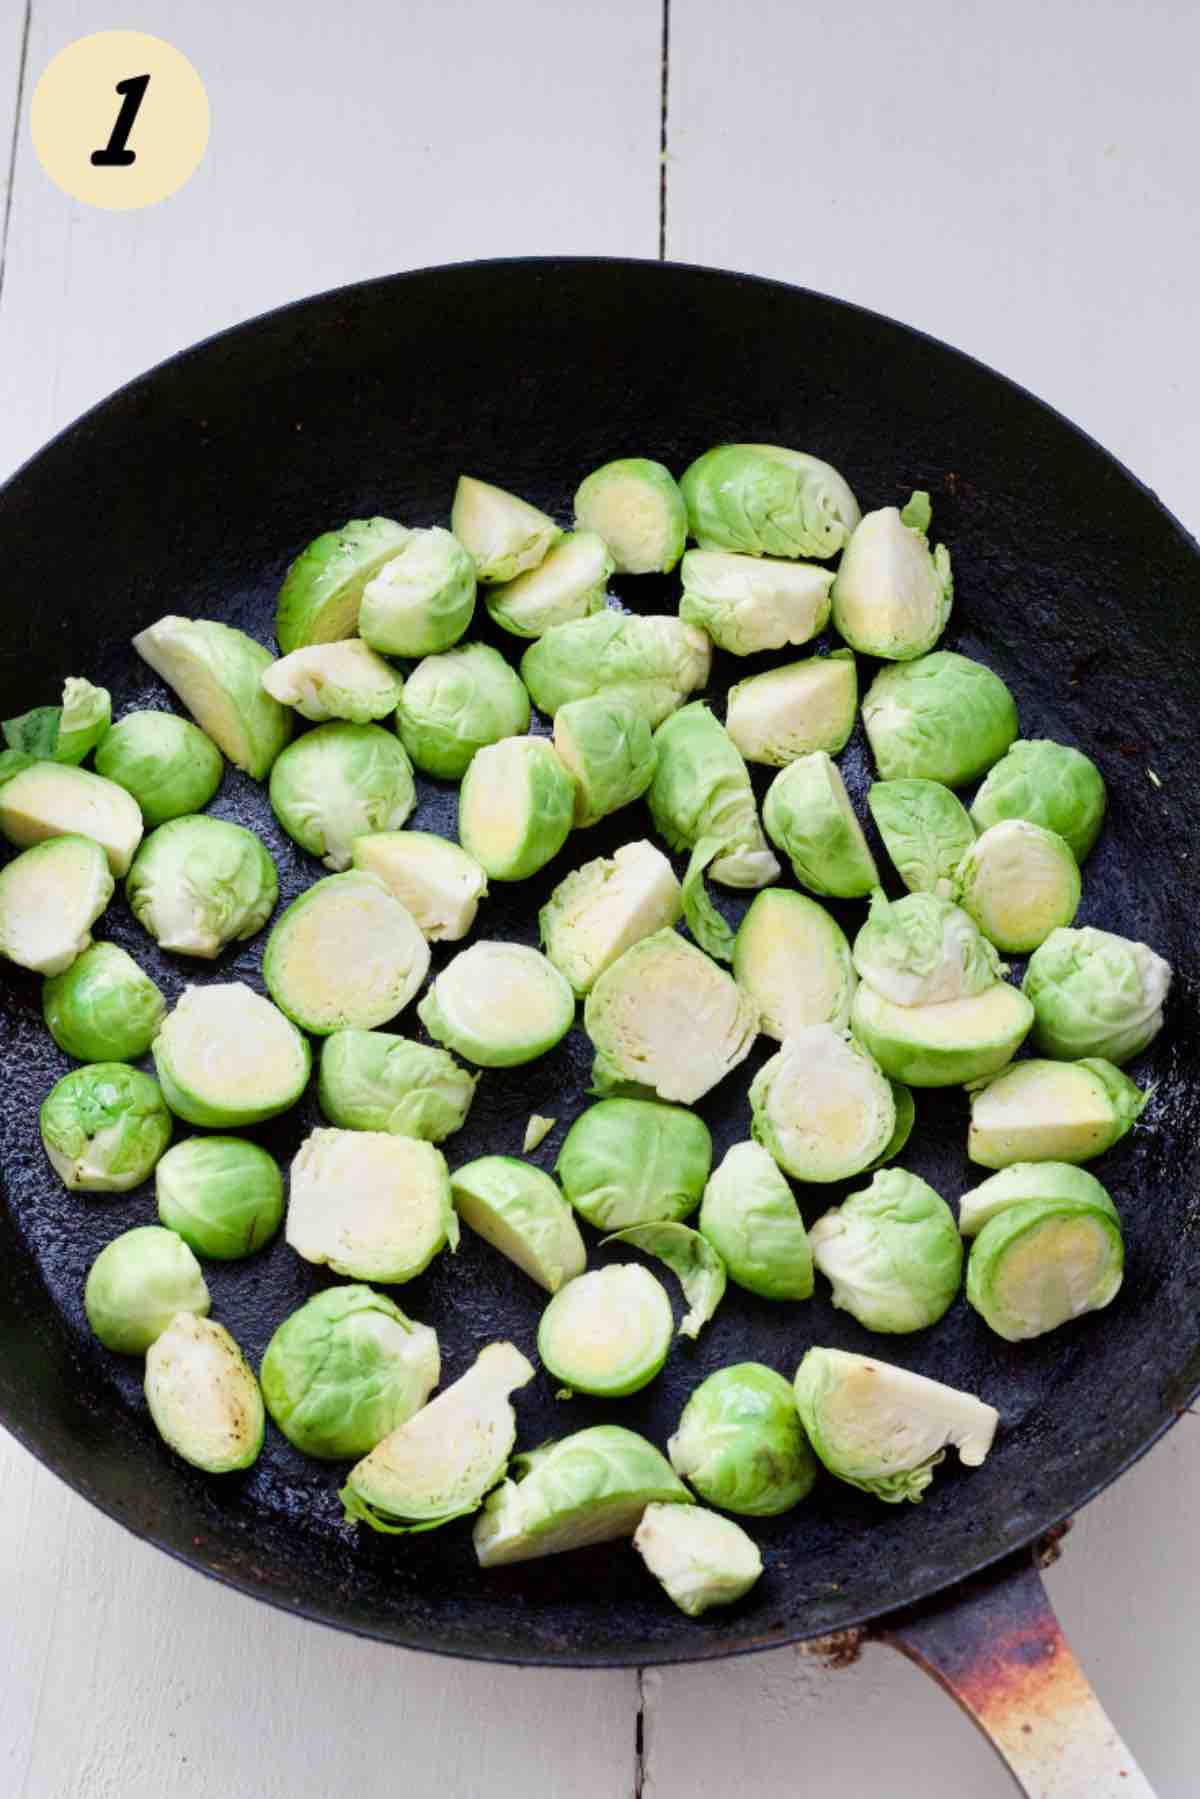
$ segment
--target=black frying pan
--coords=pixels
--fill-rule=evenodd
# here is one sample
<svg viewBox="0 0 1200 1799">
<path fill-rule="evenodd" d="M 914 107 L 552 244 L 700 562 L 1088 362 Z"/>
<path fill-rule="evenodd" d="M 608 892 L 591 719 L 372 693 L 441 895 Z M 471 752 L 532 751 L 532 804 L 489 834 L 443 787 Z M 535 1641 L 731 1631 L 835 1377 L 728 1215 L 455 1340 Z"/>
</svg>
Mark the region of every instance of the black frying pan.
<svg viewBox="0 0 1200 1799">
<path fill-rule="evenodd" d="M 614 261 L 525 261 L 452 267 L 374 282 L 300 303 L 219 336 L 136 381 L 61 435 L 0 492 L 0 543 L 7 584 L 0 690 L 5 715 L 50 698 L 75 671 L 111 686 L 120 710 L 170 701 L 127 647 L 132 633 L 166 611 L 224 618 L 269 641 L 275 591 L 288 560 L 319 530 L 378 511 L 415 523 L 446 522 L 455 476 L 464 469 L 511 487 L 566 520 L 581 474 L 611 456 L 645 453 L 678 470 L 714 440 L 750 438 L 810 447 L 843 470 L 866 509 L 932 490 L 936 533 L 953 547 L 958 598 L 945 643 L 995 666 L 1019 698 L 1022 734 L 1077 742 L 1101 762 L 1111 798 L 1110 823 L 1086 870 L 1081 919 L 1148 939 L 1178 971 L 1167 1029 L 1133 1073 L 1159 1085 L 1142 1127 L 1095 1167 L 1117 1197 L 1128 1240 L 1128 1279 L 1112 1309 L 1039 1341 L 1011 1347 L 990 1334 L 961 1299 L 934 1330 L 887 1341 L 867 1334 L 827 1302 L 773 1306 L 733 1290 L 696 1347 L 680 1341 L 659 1381 L 628 1401 L 557 1403 L 544 1375 L 518 1399 L 523 1444 L 612 1416 L 664 1443 L 690 1390 L 713 1368 L 752 1356 L 789 1373 L 811 1342 L 870 1350 L 988 1397 L 1004 1420 L 992 1457 L 971 1474 L 948 1463 L 920 1507 L 891 1508 L 827 1481 L 793 1514 L 756 1526 L 769 1572 L 746 1603 L 694 1623 L 672 1609 L 624 1544 L 480 1575 L 465 1523 L 414 1539 L 386 1540 L 342 1526 L 336 1472 L 305 1460 L 272 1431 L 260 1463 L 245 1476 L 205 1479 L 163 1451 L 141 1405 L 139 1365 L 99 1350 L 82 1323 L 81 1288 L 90 1259 L 119 1231 L 153 1217 L 152 1193 L 78 1199 L 62 1191 L 37 1144 L 37 1102 L 68 1065 L 41 1027 L 38 980 L 6 966 L 0 1015 L 5 1209 L 0 1220 L 0 1415 L 20 1439 L 83 1495 L 142 1536 L 244 1591 L 318 1620 L 416 1648 L 502 1660 L 587 1666 L 709 1658 L 857 1626 L 928 1597 L 1031 1542 L 1105 1486 L 1163 1432 L 1200 1384 L 1200 1228 L 1194 1169 L 1200 1110 L 1200 1018 L 1197 1007 L 1200 823 L 1193 792 L 1200 747 L 1200 553 L 1151 493 L 1064 418 L 965 356 L 884 318 L 780 284 L 685 267 Z M 441 1332 L 446 1379 L 498 1334 L 532 1350 L 540 1296 L 512 1266 L 471 1238 L 397 1296 Z M 570 1119 L 584 1103 L 589 1048 L 580 1031 L 534 1066 L 487 1075 L 451 1162 L 494 1149 L 516 1153 L 531 1109 Z M 281 1243 L 246 1263 L 210 1267 L 215 1309 L 256 1363 L 275 1324 L 324 1279 Z M 536 910 L 567 868 L 649 830 L 640 806 L 571 841 L 541 877 L 492 891 L 478 931 L 536 942 Z M 919 1095 L 919 1126 L 905 1161 L 952 1200 L 978 1177 L 964 1159 L 966 1100 L 952 1092 Z M 258 979 L 262 938 L 208 966 L 159 955 L 117 899 L 100 928 L 131 949 L 173 998 L 192 977 Z M 283 902 L 321 872 L 275 825 L 262 789 L 231 770 L 212 809 L 258 829 L 278 861 Z M 748 1133 L 747 1080 L 773 1046 L 763 1039 L 751 1062 L 701 1104 L 720 1151 Z M 318 1117 L 313 1099 L 256 1135 L 285 1160 Z M 424 780 L 414 825 L 453 832 L 455 789 Z M 624 603 L 649 612 L 675 606 L 676 580 L 617 582 Z M 858 733 L 843 763 L 860 802 L 871 768 Z M 710 697 L 755 665 L 717 656 Z M 810 1220 L 843 1191 L 811 1188 L 799 1196 Z M 563 1124 L 536 1157 L 551 1166 Z"/>
</svg>

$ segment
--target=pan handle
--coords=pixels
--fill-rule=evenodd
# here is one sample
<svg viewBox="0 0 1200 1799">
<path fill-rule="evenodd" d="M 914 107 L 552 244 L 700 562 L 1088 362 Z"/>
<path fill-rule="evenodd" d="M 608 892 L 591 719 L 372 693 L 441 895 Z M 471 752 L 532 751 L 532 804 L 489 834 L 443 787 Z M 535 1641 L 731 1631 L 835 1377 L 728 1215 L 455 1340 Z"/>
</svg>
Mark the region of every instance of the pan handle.
<svg viewBox="0 0 1200 1799">
<path fill-rule="evenodd" d="M 1100 1704 L 1064 1636 L 1041 1577 L 1037 1550 L 1012 1558 L 954 1590 L 952 1594 L 884 1621 L 877 1634 L 936 1679 L 987 1737 L 1028 1799 L 1154 1799 L 1152 1789 Z"/>
</svg>

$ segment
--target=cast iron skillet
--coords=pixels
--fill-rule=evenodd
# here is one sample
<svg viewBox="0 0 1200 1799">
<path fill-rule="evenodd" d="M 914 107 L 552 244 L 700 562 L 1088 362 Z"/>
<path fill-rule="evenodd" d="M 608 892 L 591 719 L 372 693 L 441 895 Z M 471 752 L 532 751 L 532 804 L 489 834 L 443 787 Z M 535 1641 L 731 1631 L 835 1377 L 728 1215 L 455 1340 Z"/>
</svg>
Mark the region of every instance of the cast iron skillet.
<svg viewBox="0 0 1200 1799">
<path fill-rule="evenodd" d="M 688 1392 L 713 1368 L 752 1356 L 789 1373 L 812 1342 L 870 1350 L 988 1397 L 1004 1419 L 988 1464 L 966 1475 L 950 1460 L 921 1506 L 888 1507 L 827 1481 L 798 1512 L 756 1527 L 769 1571 L 748 1602 L 695 1623 L 679 1616 L 623 1544 L 480 1575 L 466 1525 L 397 1541 L 342 1526 L 336 1472 L 304 1460 L 272 1430 L 261 1462 L 244 1476 L 205 1479 L 163 1451 L 140 1403 L 139 1365 L 102 1352 L 85 1331 L 80 1302 L 85 1269 L 105 1241 L 153 1215 L 152 1192 L 84 1199 L 64 1193 L 39 1152 L 35 1109 L 67 1064 L 41 1027 L 38 980 L 5 967 L 2 1014 L 4 1214 L 0 1218 L 0 1412 L 11 1431 L 80 1492 L 138 1534 L 244 1591 L 320 1621 L 421 1649 L 519 1662 L 585 1665 L 707 1658 L 841 1630 L 931 1595 L 1036 1538 L 1099 1491 L 1157 1438 L 1200 1385 L 1200 1220 L 1193 1183 L 1200 1107 L 1197 916 L 1200 905 L 1200 825 L 1192 788 L 1200 751 L 1200 554 L 1152 494 L 1092 441 L 1030 395 L 946 345 L 853 306 L 771 282 L 683 266 L 586 260 L 476 263 L 381 280 L 296 304 L 223 334 L 138 379 L 67 430 L 0 491 L 0 539 L 7 586 L 0 677 L 3 716 L 52 697 L 68 672 L 111 685 L 119 709 L 172 703 L 127 647 L 132 633 L 166 611 L 223 618 L 269 640 L 275 591 L 288 561 L 317 531 L 378 511 L 411 522 L 445 522 L 460 469 L 502 482 L 568 521 L 575 483 L 602 460 L 636 452 L 678 469 L 715 440 L 754 439 L 810 447 L 843 470 L 866 509 L 931 490 L 936 535 L 953 546 L 958 597 L 945 644 L 996 667 L 1019 699 L 1022 733 L 1077 743 L 1099 759 L 1110 791 L 1111 820 L 1086 870 L 1081 918 L 1147 939 L 1177 970 L 1167 1029 L 1132 1072 L 1157 1088 L 1143 1126 L 1095 1167 L 1119 1201 L 1128 1243 L 1128 1279 L 1112 1309 L 1033 1344 L 1007 1346 L 960 1301 L 934 1330 L 888 1341 L 866 1333 L 827 1302 L 775 1307 L 734 1290 L 696 1347 L 681 1341 L 647 1393 L 617 1403 L 557 1402 L 544 1375 L 518 1399 L 523 1444 L 613 1415 L 664 1444 Z M 397 1296 L 442 1335 L 447 1380 L 498 1334 L 532 1351 L 540 1295 L 500 1256 L 471 1239 Z M 531 1109 L 561 1120 L 536 1159 L 547 1168 L 586 1091 L 589 1053 L 579 1030 L 543 1062 L 486 1078 L 451 1162 L 494 1149 L 516 1153 Z M 280 1243 L 247 1263 L 209 1267 L 215 1309 L 256 1363 L 276 1322 L 325 1280 Z M 492 891 L 477 931 L 535 943 L 537 908 L 568 868 L 649 830 L 638 806 L 571 842 L 541 877 Z M 964 1159 L 966 1101 L 959 1092 L 924 1094 L 906 1163 L 953 1199 L 978 1177 Z M 258 978 L 262 938 L 209 966 L 160 955 L 117 900 L 102 924 L 175 996 L 190 979 Z M 323 872 L 279 832 L 259 787 L 230 770 L 212 810 L 259 829 L 279 863 L 283 901 Z M 747 1080 L 772 1047 L 764 1038 L 750 1063 L 701 1104 L 720 1152 L 748 1133 Z M 285 1160 L 318 1117 L 313 1099 L 257 1135 Z M 453 832 L 455 788 L 424 781 L 413 825 Z M 650 612 L 675 605 L 673 578 L 617 582 L 623 603 Z M 859 733 L 843 762 L 859 802 L 871 773 Z M 719 711 L 727 684 L 754 666 L 717 656 L 710 693 Z M 844 1191 L 811 1188 L 799 1196 L 810 1220 Z"/>
</svg>

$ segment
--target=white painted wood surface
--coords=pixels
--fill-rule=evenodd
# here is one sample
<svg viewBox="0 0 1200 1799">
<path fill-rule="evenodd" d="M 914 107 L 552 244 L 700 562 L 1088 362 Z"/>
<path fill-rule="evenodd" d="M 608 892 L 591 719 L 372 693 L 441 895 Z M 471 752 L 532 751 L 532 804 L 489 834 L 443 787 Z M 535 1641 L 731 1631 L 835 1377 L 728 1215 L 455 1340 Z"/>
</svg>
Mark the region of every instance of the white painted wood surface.
<svg viewBox="0 0 1200 1799">
<path fill-rule="evenodd" d="M 785 276 L 910 319 L 989 360 L 1079 418 L 1200 529 L 1200 421 L 1194 380 L 1200 181 L 1193 120 L 1200 15 L 1189 0 L 1152 0 L 1134 16 L 1115 0 L 1012 0 L 1004 9 L 934 0 L 917 15 L 866 4 L 672 0 L 668 254 Z M 688 1798 L 730 1789 L 776 1799 L 812 1788 L 882 1799 L 1000 1799 L 1012 1789 L 966 1721 L 901 1658 L 871 1648 L 856 1668 L 832 1674 L 792 1651 L 644 1678 L 645 1754 L 635 1767 L 636 1675 L 502 1671 L 404 1654 L 300 1624 L 222 1590 L 126 1537 L 0 1436 L 0 1792 L 12 1799 L 318 1799 L 336 1791 L 571 1799 Z M 90 215 L 49 186 L 21 129 L 0 322 L 0 476 L 112 386 L 192 340 L 289 297 L 386 270 L 474 256 L 560 250 L 654 255 L 657 247 L 661 15 L 656 4 L 616 0 L 600 13 L 574 0 L 343 2 L 336 10 L 244 0 L 235 13 L 204 0 L 152 0 L 136 23 L 179 44 L 202 71 L 213 106 L 213 145 L 198 176 L 178 197 L 143 215 Z M 1190 1418 L 1079 1521 L 1049 1582 L 1081 1659 L 1163 1799 L 1193 1794 L 1200 1735 L 1190 1676 L 1197 1640 L 1199 1426 Z M 100 0 L 33 0 L 28 85 L 66 41 L 119 22 Z M 21 0 L 9 0 L 0 19 L 0 181 L 5 170 L 20 43 Z"/>
</svg>

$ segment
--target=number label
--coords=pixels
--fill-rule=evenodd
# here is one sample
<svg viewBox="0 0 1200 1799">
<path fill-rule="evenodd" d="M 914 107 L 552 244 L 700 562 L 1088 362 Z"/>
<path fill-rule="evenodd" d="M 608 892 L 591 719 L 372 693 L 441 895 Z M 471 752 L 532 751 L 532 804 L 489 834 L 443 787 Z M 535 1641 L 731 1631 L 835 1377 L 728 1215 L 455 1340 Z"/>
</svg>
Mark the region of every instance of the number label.
<svg viewBox="0 0 1200 1799">
<path fill-rule="evenodd" d="M 107 144 L 91 153 L 91 163 L 98 167 L 128 167 L 136 161 L 136 153 L 128 149 L 128 140 L 150 82 L 148 73 L 124 79 L 116 84 L 115 91 L 123 99 Z"/>
</svg>

